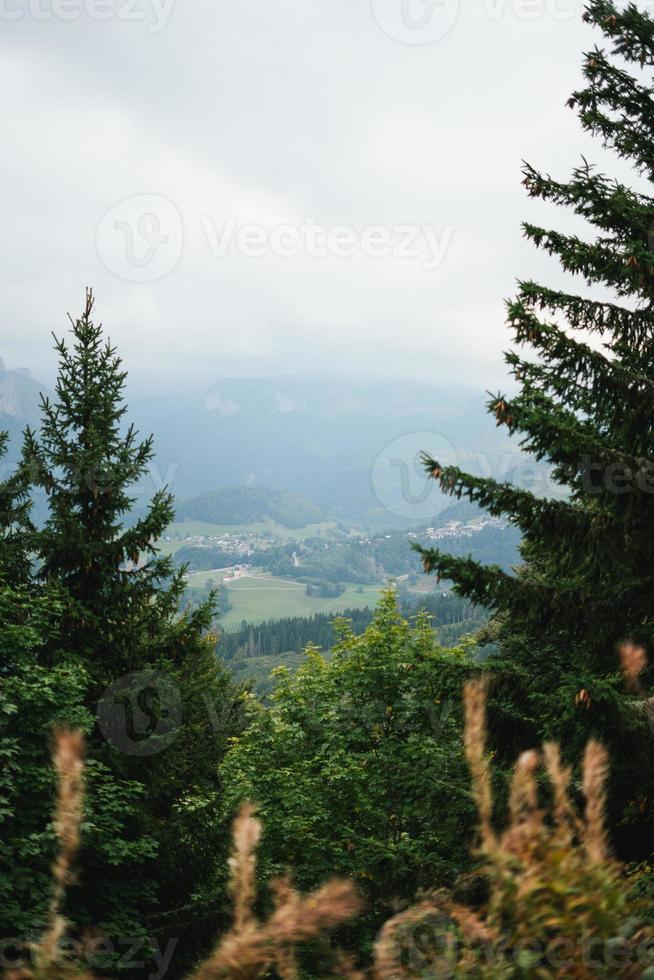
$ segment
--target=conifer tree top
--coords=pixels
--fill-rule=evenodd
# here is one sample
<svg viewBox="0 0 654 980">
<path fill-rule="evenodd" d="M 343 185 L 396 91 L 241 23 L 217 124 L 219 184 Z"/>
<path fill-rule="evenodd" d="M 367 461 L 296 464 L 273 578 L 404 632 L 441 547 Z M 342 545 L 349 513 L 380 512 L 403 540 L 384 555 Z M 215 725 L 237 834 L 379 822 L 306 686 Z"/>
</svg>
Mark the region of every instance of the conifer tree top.
<svg viewBox="0 0 654 980">
<path fill-rule="evenodd" d="M 53 399 L 42 397 L 42 422 L 38 433 L 28 429 L 25 434 L 22 469 L 47 495 L 49 517 L 36 537 L 42 578 L 60 583 L 85 612 L 80 615 L 85 623 L 90 615 L 106 620 L 107 616 L 121 617 L 130 609 L 165 617 L 175 613 L 183 588 L 183 572 L 173 575 L 170 559 L 159 556 L 156 544 L 174 516 L 173 499 L 166 488 L 155 492 L 148 506 L 135 517 L 133 511 L 135 486 L 147 477 L 154 452 L 152 436 L 141 441 L 134 426 L 126 422 L 125 384 L 127 376 L 117 352 L 93 318 L 94 296 L 88 289 L 81 316 L 72 320 L 69 338 L 54 338 L 60 365 Z"/>
<path fill-rule="evenodd" d="M 426 468 L 445 492 L 474 501 L 495 514 L 505 514 L 522 532 L 525 567 L 514 577 L 468 560 L 457 560 L 434 550 L 422 549 L 425 568 L 453 581 L 460 593 L 492 609 L 503 611 L 535 632 L 540 623 L 545 634 L 561 632 L 606 653 L 617 630 L 629 636 L 651 618 L 644 602 L 654 529 L 654 267 L 654 198 L 603 173 L 583 158 L 568 180 L 559 180 L 525 163 L 524 184 L 530 196 L 572 211 L 586 220 L 590 233 L 581 237 L 529 222 L 522 225 L 526 239 L 555 258 L 579 291 L 556 290 L 535 281 L 519 282 L 517 296 L 508 303 L 508 321 L 515 343 L 505 360 L 520 389 L 514 397 L 499 393 L 490 398 L 489 410 L 525 450 L 548 466 L 559 489 L 552 497 L 501 482 L 479 478 L 425 456 Z M 568 104 L 579 113 L 582 127 L 631 165 L 638 179 L 654 177 L 654 106 L 651 67 L 654 63 L 654 21 L 631 2 L 621 10 L 607 0 L 594 0 L 587 5 L 583 20 L 600 30 L 604 40 L 583 55 L 584 87 L 574 93 Z M 603 626 L 611 626 L 602 640 Z"/>
</svg>

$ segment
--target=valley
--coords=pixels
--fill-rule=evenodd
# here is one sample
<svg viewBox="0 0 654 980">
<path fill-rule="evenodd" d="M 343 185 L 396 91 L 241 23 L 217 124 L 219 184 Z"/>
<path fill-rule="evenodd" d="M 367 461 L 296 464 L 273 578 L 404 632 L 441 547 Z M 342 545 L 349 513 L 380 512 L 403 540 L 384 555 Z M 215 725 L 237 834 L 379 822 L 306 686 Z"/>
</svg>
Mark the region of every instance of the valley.
<svg viewBox="0 0 654 980">
<path fill-rule="evenodd" d="M 488 562 L 509 571 L 519 562 L 519 532 L 505 522 L 484 516 L 465 504 L 450 506 L 433 526 L 372 532 L 363 527 L 325 518 L 321 523 L 288 527 L 271 519 L 263 503 L 263 520 L 237 524 L 182 520 L 169 527 L 160 548 L 171 557 L 176 567 L 186 569 L 186 601 L 196 606 L 214 590 L 217 594 L 218 655 L 229 663 L 235 675 L 252 681 L 261 695 L 271 690 L 270 672 L 277 666 L 299 666 L 306 643 L 315 643 L 328 651 L 335 637 L 331 622 L 340 615 L 356 620 L 355 629 L 366 628 L 384 590 L 392 585 L 407 616 L 427 611 L 446 643 L 456 643 L 461 636 L 474 631 L 485 621 L 486 613 L 455 597 L 448 584 L 424 575 L 419 557 L 412 546 L 443 541 L 450 552 Z M 304 501 L 297 499 L 298 513 L 286 512 L 286 521 L 301 525 L 301 515 L 308 512 Z M 265 501 L 265 491 L 258 490 L 258 501 Z M 229 489 L 227 496 L 232 500 L 239 494 Z M 245 500 L 249 488 L 241 488 Z M 215 504 L 218 493 L 209 495 Z"/>
<path fill-rule="evenodd" d="M 295 662 L 307 642 L 331 643 L 324 628 L 338 614 L 361 614 L 364 628 L 384 589 L 392 583 L 407 614 L 426 608 L 453 641 L 478 626 L 484 612 L 460 605 L 447 584 L 425 576 L 413 545 L 434 546 L 509 570 L 518 562 L 519 535 L 515 529 L 441 493 L 435 481 L 428 480 L 420 460 L 421 450 L 432 449 L 441 459 L 477 473 L 504 476 L 522 485 L 534 481 L 534 471 L 518 471 L 516 447 L 487 419 L 482 391 L 463 385 L 423 385 L 394 380 L 379 382 L 280 379 L 223 379 L 198 393 L 132 394 L 130 401 L 141 432 L 157 431 L 157 454 L 134 491 L 133 521 L 145 514 L 154 492 L 166 486 L 174 493 L 176 519 L 156 543 L 162 555 L 170 557 L 175 568 L 186 567 L 185 601 L 195 606 L 217 591 L 218 655 L 227 649 L 237 672 L 240 659 L 262 679 L 276 664 Z M 16 464 L 21 428 L 37 420 L 39 396 L 49 390 L 23 370 L 9 370 L 0 364 L 0 424 L 12 435 L 5 468 Z M 40 524 L 48 511 L 44 494 L 34 494 L 33 518 Z M 279 629 L 283 622 L 293 622 L 292 630 Z M 254 650 L 270 651 L 258 659 Z"/>
<path fill-rule="evenodd" d="M 303 583 L 290 579 L 279 578 L 256 567 L 242 577 L 224 584 L 225 569 L 221 572 L 201 572 L 191 573 L 188 580 L 189 588 L 204 590 L 222 583 L 226 589 L 229 601 L 229 610 L 220 616 L 219 625 L 225 630 L 237 629 L 244 622 L 253 625 L 289 617 L 310 617 L 318 613 L 337 614 L 351 608 L 375 608 L 381 592 L 381 586 L 369 585 L 364 587 L 351 583 L 343 583 L 343 593 L 336 598 L 328 598 L 309 596 Z"/>
</svg>

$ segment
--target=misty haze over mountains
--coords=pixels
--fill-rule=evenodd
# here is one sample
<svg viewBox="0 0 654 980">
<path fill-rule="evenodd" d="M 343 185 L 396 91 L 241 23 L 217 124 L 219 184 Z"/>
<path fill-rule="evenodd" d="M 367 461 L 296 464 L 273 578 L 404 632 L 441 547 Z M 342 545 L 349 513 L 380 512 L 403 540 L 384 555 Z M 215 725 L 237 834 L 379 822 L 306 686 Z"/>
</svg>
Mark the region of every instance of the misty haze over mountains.
<svg viewBox="0 0 654 980">
<path fill-rule="evenodd" d="M 129 391 L 129 419 L 134 421 L 143 436 L 153 432 L 157 454 L 148 486 L 141 488 L 144 496 L 167 483 L 179 501 L 223 487 L 249 486 L 289 492 L 307 499 L 332 518 L 392 525 L 426 522 L 451 502 L 426 478 L 418 460 L 422 449 L 431 452 L 445 464 L 454 463 L 474 472 L 505 478 L 516 467 L 516 451 L 486 412 L 484 391 L 464 385 L 429 385 L 408 381 L 338 381 L 282 378 L 223 379 L 195 395 L 168 391 L 154 394 Z M 10 462 L 16 461 L 23 425 L 38 423 L 39 393 L 45 389 L 25 370 L 7 370 L 3 364 L 0 374 L 0 427 L 11 432 Z"/>
<path fill-rule="evenodd" d="M 39 416 L 39 398 L 40 392 L 45 390 L 44 386 L 35 380 L 27 368 L 12 370 L 7 369 L 4 360 L 0 357 L 0 422 L 3 430 L 8 431 L 11 436 L 19 435 L 25 424 L 37 424 Z"/>
<path fill-rule="evenodd" d="M 485 393 L 465 386 L 428 386 L 405 381 L 344 382 L 309 379 L 272 378 L 266 379 L 227 379 L 217 382 L 197 398 L 160 396 L 132 399 L 131 410 L 142 430 L 155 431 L 159 474 L 171 482 L 181 498 L 223 486 L 249 485 L 289 491 L 307 498 L 334 518 L 357 519 L 378 515 L 407 521 L 427 519 L 446 504 L 434 485 L 425 498 L 425 475 L 416 462 L 421 449 L 438 453 L 443 461 L 478 466 L 475 453 L 484 457 L 488 466 L 491 455 L 506 453 L 507 441 L 485 412 Z"/>
</svg>

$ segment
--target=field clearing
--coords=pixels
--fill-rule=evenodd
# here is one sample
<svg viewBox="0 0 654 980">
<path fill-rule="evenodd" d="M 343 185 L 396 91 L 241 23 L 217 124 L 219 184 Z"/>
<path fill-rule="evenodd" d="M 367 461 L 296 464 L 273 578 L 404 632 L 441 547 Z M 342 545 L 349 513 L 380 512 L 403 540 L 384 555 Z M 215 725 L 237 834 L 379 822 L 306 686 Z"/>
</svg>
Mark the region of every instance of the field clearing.
<svg viewBox="0 0 654 980">
<path fill-rule="evenodd" d="M 198 521 L 173 522 L 167 531 L 165 537 L 157 543 L 163 555 L 174 554 L 183 547 L 193 543 L 186 538 L 199 537 L 213 537 L 229 534 L 267 535 L 282 541 L 292 540 L 303 541 L 309 537 L 324 535 L 337 526 L 332 522 L 308 525 L 304 528 L 292 529 L 284 527 L 272 521 L 233 525 L 216 524 Z"/>
<path fill-rule="evenodd" d="M 268 573 L 255 574 L 226 584 L 232 608 L 220 620 L 220 626 L 226 630 L 239 628 L 243 620 L 253 624 L 258 624 L 270 619 L 279 619 L 287 617 L 309 617 L 318 613 L 339 613 L 348 608 L 376 607 L 382 590 L 381 586 L 361 586 L 362 592 L 356 584 L 347 584 L 344 594 L 337 598 L 316 598 L 306 596 L 306 585 L 290 580 L 273 577 Z M 217 583 L 222 578 L 217 572 L 203 572 L 189 577 L 189 587 L 205 585 L 208 578 Z"/>
<path fill-rule="evenodd" d="M 192 588 L 205 588 L 211 583 L 214 587 L 222 583 L 225 576 L 231 572 L 231 567 L 221 569 L 196 571 L 190 572 L 187 577 L 188 586 Z"/>
</svg>

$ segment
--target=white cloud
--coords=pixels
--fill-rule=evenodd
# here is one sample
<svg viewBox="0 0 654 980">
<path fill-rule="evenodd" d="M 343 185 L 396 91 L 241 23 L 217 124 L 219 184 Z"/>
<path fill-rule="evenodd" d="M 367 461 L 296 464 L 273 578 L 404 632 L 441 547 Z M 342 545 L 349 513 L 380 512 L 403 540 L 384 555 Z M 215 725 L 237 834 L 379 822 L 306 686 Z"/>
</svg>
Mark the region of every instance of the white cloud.
<svg viewBox="0 0 654 980">
<path fill-rule="evenodd" d="M 152 34 L 146 21 L 24 18 L 1 23 L 0 104 L 3 120 L 1 260 L 2 352 L 12 367 L 24 363 L 39 373 L 50 372 L 49 330 L 65 330 L 65 313 L 80 306 L 84 285 L 94 284 L 101 316 L 130 369 L 139 377 L 191 385 L 227 374 L 285 373 L 383 373 L 439 380 L 461 371 L 466 381 L 491 385 L 504 375 L 500 352 L 508 342 L 501 305 L 518 275 L 558 273 L 523 243 L 518 224 L 530 207 L 519 187 L 521 157 L 565 175 L 582 149 L 599 158 L 562 104 L 578 79 L 581 49 L 591 44 L 591 33 L 578 22 L 545 14 L 532 22 L 516 15 L 515 4 L 495 4 L 489 17 L 487 0 L 465 0 L 454 28 L 435 44 L 411 46 L 392 40 L 376 25 L 368 0 L 278 0 L 274 5 L 248 0 L 231 5 L 208 0 L 177 1 L 163 30 Z M 270 229 L 282 223 L 299 224 L 311 215 L 328 226 L 412 223 L 455 229 L 443 266 L 429 273 L 418 260 L 392 258 L 212 256 L 202 217 L 219 227 L 229 215 Z M 184 226 L 180 259 L 166 276 L 146 283 L 118 278 L 96 253 L 96 227 L 107 210 L 135 195 L 164 195 L 179 212 Z"/>
</svg>

